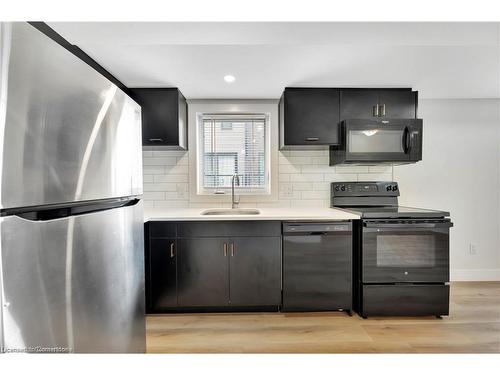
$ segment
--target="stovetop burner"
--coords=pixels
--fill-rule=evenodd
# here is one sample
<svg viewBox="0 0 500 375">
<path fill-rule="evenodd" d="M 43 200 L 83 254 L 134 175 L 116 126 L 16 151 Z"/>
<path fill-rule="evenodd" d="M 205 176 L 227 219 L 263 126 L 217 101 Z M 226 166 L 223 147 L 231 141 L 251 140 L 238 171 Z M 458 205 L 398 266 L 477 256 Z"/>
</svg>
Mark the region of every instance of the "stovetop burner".
<svg viewBox="0 0 500 375">
<path fill-rule="evenodd" d="M 397 182 L 336 182 L 331 184 L 331 206 L 353 212 L 358 214 L 363 218 L 430 218 L 440 218 L 450 216 L 449 212 L 443 211 L 401 206 L 398 205 L 399 188 Z"/>
</svg>

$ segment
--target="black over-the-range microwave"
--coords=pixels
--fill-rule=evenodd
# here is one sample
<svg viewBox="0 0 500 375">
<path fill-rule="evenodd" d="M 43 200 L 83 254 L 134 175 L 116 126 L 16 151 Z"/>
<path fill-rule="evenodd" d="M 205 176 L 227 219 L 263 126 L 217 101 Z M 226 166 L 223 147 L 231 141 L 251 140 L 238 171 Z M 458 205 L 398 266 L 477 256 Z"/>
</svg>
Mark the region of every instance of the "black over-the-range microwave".
<svg viewBox="0 0 500 375">
<path fill-rule="evenodd" d="M 330 146 L 330 165 L 343 164 L 358 164 L 365 165 L 382 163 L 397 164 L 413 163 L 422 160 L 422 144 L 423 128 L 421 119 L 386 119 L 376 120 L 348 119 L 341 122 L 339 145 Z"/>
</svg>

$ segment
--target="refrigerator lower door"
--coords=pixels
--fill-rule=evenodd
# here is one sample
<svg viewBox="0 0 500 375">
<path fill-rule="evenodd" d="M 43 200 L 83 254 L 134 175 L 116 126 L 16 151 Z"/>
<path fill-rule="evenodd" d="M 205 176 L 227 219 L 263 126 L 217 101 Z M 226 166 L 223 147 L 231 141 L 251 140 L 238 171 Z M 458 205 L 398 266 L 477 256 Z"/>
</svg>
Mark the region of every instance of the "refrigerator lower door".
<svg viewBox="0 0 500 375">
<path fill-rule="evenodd" d="M 145 352 L 144 255 L 142 201 L 134 205 L 48 221 L 30 221 L 16 216 L 0 217 L 2 279 L 3 287 L 3 334 L 5 351 L 52 352 Z"/>
</svg>

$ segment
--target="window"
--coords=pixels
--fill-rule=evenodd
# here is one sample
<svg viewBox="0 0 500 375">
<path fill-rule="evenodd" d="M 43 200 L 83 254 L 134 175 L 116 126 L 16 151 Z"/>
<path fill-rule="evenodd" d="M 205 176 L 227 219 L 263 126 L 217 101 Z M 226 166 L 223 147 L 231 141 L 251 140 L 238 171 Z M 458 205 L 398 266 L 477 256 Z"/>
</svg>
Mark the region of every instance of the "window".
<svg viewBox="0 0 500 375">
<path fill-rule="evenodd" d="M 268 168 L 266 116 L 262 115 L 205 115 L 199 116 L 199 144 L 200 148 L 199 161 L 199 192 L 208 194 L 215 193 L 224 193 L 231 189 L 232 176 L 237 174 L 240 183 L 235 185 L 239 194 L 262 194 L 269 193 L 269 177 Z"/>
</svg>

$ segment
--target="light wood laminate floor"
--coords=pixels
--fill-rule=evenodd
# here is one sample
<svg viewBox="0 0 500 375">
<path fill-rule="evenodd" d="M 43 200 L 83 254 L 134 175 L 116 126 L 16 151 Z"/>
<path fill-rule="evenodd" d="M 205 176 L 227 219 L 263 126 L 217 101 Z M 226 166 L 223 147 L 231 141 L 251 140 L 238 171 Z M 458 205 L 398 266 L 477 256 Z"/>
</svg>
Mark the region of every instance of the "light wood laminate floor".
<svg viewBox="0 0 500 375">
<path fill-rule="evenodd" d="M 343 313 L 272 313 L 192 314 L 152 315 L 147 316 L 147 351 L 153 353 L 500 353 L 500 282 L 461 282 L 451 284 L 450 316 L 440 320 L 433 317 L 415 318 L 371 318 L 364 320 L 356 315 L 350 317 Z"/>
</svg>

